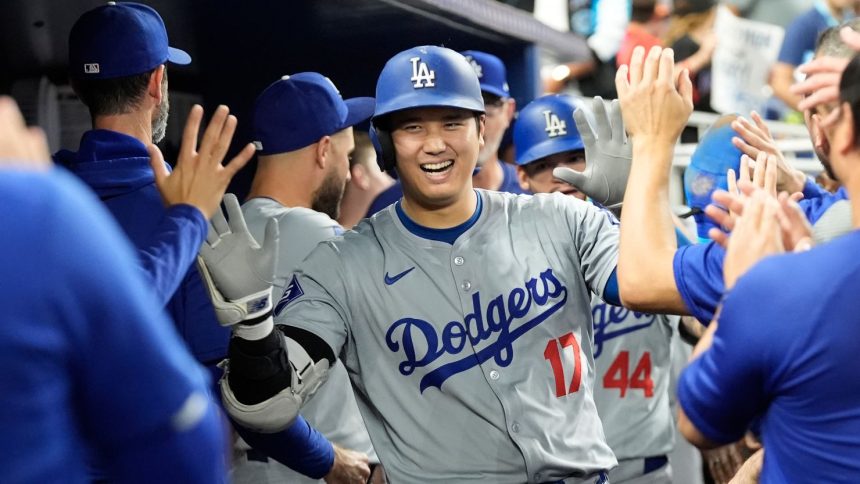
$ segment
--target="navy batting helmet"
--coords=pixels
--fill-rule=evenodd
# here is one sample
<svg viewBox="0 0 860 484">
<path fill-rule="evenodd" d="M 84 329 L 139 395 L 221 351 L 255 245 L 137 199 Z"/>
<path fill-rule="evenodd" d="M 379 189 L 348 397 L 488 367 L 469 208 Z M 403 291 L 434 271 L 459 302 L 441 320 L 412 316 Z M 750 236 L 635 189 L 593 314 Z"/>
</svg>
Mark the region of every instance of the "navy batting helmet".
<svg viewBox="0 0 860 484">
<path fill-rule="evenodd" d="M 393 57 L 387 62 L 378 79 L 376 90 L 377 101 L 372 121 L 382 147 L 382 157 L 378 157 L 380 167 L 391 174 L 395 165 L 395 156 L 388 126 L 380 119 L 394 112 L 412 108 L 429 107 L 447 107 L 464 109 L 478 113 L 484 113 L 484 105 L 478 78 L 470 63 L 460 54 L 450 49 L 436 46 L 420 46 L 401 52 Z"/>
<path fill-rule="evenodd" d="M 573 114 L 579 107 L 573 97 L 566 95 L 548 95 L 536 99 L 523 108 L 519 114 L 515 125 L 513 134 L 516 157 L 515 161 L 517 165 L 526 165 L 535 161 L 554 154 L 570 151 L 584 149 L 584 144 L 574 122 Z"/>
</svg>

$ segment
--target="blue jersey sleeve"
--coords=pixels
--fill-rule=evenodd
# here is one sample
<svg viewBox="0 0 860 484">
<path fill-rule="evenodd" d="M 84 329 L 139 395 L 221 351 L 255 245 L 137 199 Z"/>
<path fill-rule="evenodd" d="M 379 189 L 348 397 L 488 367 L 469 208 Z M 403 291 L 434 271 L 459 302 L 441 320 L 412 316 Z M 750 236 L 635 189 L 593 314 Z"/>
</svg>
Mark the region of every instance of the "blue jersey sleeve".
<svg viewBox="0 0 860 484">
<path fill-rule="evenodd" d="M 813 178 L 807 175 L 802 192 L 803 196 L 803 200 L 809 200 L 824 197 L 830 195 L 824 188 L 817 184 Z"/>
<path fill-rule="evenodd" d="M 826 192 L 815 198 L 803 199 L 798 204 L 805 214 L 810 224 L 814 224 L 832 205 L 838 201 L 848 199 L 847 190 L 843 187 L 833 194 Z"/>
<path fill-rule="evenodd" d="M 206 219 L 198 209 L 190 205 L 178 204 L 167 208 L 163 217 L 154 230 L 152 241 L 139 247 L 139 255 L 148 286 L 154 291 L 161 306 L 166 305 L 183 281 L 188 270 L 194 262 L 200 247 L 206 237 L 208 226 Z"/>
<path fill-rule="evenodd" d="M 713 318 L 714 313 L 722 297 L 724 290 L 723 272 L 722 268 L 725 255 L 724 249 L 714 242 L 689 245 L 681 247 L 676 251 L 673 262 L 674 275 L 677 288 L 690 313 L 702 323 L 708 325 Z"/>
<path fill-rule="evenodd" d="M 707 438 L 716 443 L 731 443 L 741 438 L 755 418 L 762 413 L 767 406 L 765 391 L 768 371 L 768 332 L 763 326 L 780 320 L 784 315 L 774 314 L 779 312 L 779 304 L 761 304 L 774 296 L 771 284 L 763 284 L 755 277 L 746 276 L 740 279 L 732 292 L 727 296 L 718 319 L 718 326 L 711 348 L 690 363 L 681 375 L 678 385 L 678 398 L 684 412 L 697 429 Z"/>
</svg>

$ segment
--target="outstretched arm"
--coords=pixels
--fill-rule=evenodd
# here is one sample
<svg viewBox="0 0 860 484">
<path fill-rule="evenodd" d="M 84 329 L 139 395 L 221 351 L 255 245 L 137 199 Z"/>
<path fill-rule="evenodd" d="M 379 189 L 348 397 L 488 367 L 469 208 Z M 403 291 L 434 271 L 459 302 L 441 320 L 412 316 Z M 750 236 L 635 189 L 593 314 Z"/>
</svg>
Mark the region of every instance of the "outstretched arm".
<svg viewBox="0 0 860 484">
<path fill-rule="evenodd" d="M 676 75 L 674 69 L 674 52 L 670 49 L 652 48 L 646 59 L 643 47 L 636 47 L 629 67 L 623 66 L 619 69 L 616 82 L 624 122 L 633 146 L 630 178 L 625 195 L 625 206 L 622 216 L 618 273 L 620 296 L 626 306 L 641 311 L 686 314 L 687 309 L 681 298 L 674 279 L 673 262 L 677 244 L 669 203 L 668 182 L 675 144 L 692 110 L 692 85 L 686 70 Z"/>
</svg>

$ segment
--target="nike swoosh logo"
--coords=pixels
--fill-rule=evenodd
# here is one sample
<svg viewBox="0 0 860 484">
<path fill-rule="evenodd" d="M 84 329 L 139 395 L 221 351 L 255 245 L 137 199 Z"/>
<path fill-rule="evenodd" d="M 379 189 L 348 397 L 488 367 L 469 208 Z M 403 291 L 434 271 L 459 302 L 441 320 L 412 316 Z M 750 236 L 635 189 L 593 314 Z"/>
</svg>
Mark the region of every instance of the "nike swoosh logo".
<svg viewBox="0 0 860 484">
<path fill-rule="evenodd" d="M 384 281 L 386 285 L 392 285 L 394 284 L 413 270 L 414 270 L 414 266 L 392 277 L 390 277 L 387 271 L 384 277 Z"/>
</svg>

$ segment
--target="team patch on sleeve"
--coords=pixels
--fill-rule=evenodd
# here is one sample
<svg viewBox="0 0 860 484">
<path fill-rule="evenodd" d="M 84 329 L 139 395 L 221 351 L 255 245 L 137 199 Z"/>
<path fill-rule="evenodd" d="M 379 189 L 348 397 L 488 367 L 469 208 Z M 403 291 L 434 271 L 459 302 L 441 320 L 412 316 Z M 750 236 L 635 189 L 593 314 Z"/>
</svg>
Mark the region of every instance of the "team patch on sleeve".
<svg viewBox="0 0 860 484">
<path fill-rule="evenodd" d="M 305 294 L 298 281 L 297 276 L 294 274 L 289 283 L 286 287 L 283 294 L 275 306 L 274 315 L 279 315 L 288 304 L 298 298 Z"/>
</svg>

